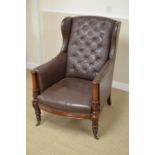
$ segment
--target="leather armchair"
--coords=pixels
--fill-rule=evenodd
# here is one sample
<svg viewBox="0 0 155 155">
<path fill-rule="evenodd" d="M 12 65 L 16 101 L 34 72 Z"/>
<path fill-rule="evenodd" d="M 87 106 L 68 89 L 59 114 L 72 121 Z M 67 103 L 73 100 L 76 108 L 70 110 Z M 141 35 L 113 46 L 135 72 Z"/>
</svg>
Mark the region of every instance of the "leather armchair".
<svg viewBox="0 0 155 155">
<path fill-rule="evenodd" d="M 31 71 L 32 75 L 33 89 L 33 106 L 35 110 L 37 121 L 37 125 L 39 125 L 41 120 L 41 109 L 54 114 L 61 115 L 78 119 L 88 119 L 92 120 L 92 127 L 93 133 L 95 138 L 98 139 L 97 135 L 98 127 L 98 121 L 100 112 L 103 106 L 106 102 L 111 106 L 111 89 L 114 65 L 116 53 L 118 37 L 121 23 L 115 20 L 109 18 L 92 16 L 79 16 L 77 17 L 66 17 L 62 22 L 61 28 L 63 39 L 63 43 L 62 48 L 60 52 L 55 58 L 48 62 L 36 68 Z M 102 95 L 103 100 L 100 99 Z"/>
</svg>

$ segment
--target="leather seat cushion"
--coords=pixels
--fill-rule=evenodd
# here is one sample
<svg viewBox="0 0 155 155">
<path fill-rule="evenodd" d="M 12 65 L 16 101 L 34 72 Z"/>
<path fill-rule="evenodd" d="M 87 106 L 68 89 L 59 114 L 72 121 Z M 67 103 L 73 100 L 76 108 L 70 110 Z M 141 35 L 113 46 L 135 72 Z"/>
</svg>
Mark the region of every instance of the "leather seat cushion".
<svg viewBox="0 0 155 155">
<path fill-rule="evenodd" d="M 53 85 L 41 94 L 38 97 L 39 104 L 44 104 L 56 109 L 65 111 L 69 112 L 84 113 L 90 113 L 91 111 L 92 92 L 92 83 L 91 81 L 77 78 L 65 78 L 61 80 Z"/>
</svg>

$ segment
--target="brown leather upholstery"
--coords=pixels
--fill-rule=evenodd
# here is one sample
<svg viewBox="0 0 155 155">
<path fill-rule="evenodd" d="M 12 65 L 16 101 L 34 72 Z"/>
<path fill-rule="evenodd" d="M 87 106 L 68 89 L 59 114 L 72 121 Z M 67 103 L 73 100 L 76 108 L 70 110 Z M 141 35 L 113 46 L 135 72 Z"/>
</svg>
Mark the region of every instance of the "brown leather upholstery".
<svg viewBox="0 0 155 155">
<path fill-rule="evenodd" d="M 51 107 L 57 109 L 70 112 L 81 113 L 90 113 L 91 111 L 92 92 L 92 86 L 91 81 L 86 80 L 82 79 L 74 78 L 64 78 L 46 90 L 41 94 L 38 97 L 38 99 L 39 103 L 46 104 Z"/>
<path fill-rule="evenodd" d="M 59 109 L 66 111 L 80 113 L 91 113 L 92 109 L 92 81 L 100 81 L 100 105 L 102 106 L 110 95 L 111 91 L 112 78 L 116 52 L 117 44 L 117 39 L 119 31 L 118 26 L 120 23 L 114 20 L 108 18 L 91 16 L 81 16 L 77 17 L 68 17 L 63 20 L 61 27 L 63 39 L 63 43 L 62 48 L 60 52 L 55 58 L 48 62 L 34 69 L 33 71 L 37 73 L 39 89 L 39 94 L 40 94 L 37 98 L 40 104 L 45 104 L 49 106 L 54 108 Z"/>
<path fill-rule="evenodd" d="M 65 18 L 62 22 L 61 28 L 63 39 L 63 44 L 60 52 L 55 58 L 48 62 L 36 68 L 32 71 L 33 89 L 33 107 L 34 107 L 37 120 L 37 126 L 41 120 L 41 113 L 40 109 L 53 113 L 64 116 L 72 117 L 78 119 L 84 118 L 92 120 L 92 126 L 94 137 L 97 139 L 98 124 L 99 114 L 102 107 L 106 102 L 111 106 L 111 100 L 110 102 L 112 80 L 115 60 L 116 54 L 117 44 L 120 26 L 120 22 L 107 18 L 103 17 L 87 16 L 81 16 L 77 17 L 69 17 Z"/>
<path fill-rule="evenodd" d="M 75 77 L 82 78 L 90 80 L 94 80 L 93 79 L 98 71 L 99 72 L 101 68 L 107 60 L 109 55 L 110 44 L 111 38 L 112 29 L 114 24 L 114 21 L 110 19 L 98 17 L 76 17 L 72 19 L 72 25 L 69 44 L 68 46 L 67 63 L 67 71 L 66 76 L 69 77 Z"/>
</svg>

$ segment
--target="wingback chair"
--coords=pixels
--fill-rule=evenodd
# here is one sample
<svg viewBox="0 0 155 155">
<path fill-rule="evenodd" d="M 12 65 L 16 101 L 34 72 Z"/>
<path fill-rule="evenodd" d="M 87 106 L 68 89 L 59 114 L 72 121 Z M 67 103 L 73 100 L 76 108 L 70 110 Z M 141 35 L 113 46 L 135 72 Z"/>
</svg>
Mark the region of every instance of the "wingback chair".
<svg viewBox="0 0 155 155">
<path fill-rule="evenodd" d="M 37 125 L 39 125 L 41 120 L 41 109 L 54 114 L 65 116 L 77 119 L 90 119 L 92 122 L 92 128 L 94 136 L 97 140 L 98 125 L 99 115 L 103 105 L 107 102 L 108 105 L 111 105 L 111 89 L 114 65 L 116 53 L 117 43 L 120 27 L 120 22 L 109 18 L 93 16 L 79 16 L 77 17 L 66 17 L 62 22 L 61 29 L 63 38 L 63 42 L 61 50 L 59 54 L 55 58 L 48 62 L 32 70 L 33 96 L 33 107 L 34 107 L 37 120 Z"/>
</svg>

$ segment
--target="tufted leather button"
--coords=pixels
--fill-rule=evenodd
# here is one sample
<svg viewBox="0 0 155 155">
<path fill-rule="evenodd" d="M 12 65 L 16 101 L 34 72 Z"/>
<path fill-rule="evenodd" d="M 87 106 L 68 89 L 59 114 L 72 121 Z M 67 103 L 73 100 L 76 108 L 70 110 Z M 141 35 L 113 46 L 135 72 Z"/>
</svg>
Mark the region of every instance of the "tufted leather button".
<svg viewBox="0 0 155 155">
<path fill-rule="evenodd" d="M 95 41 L 96 41 L 97 37 L 93 37 L 92 40 Z"/>
<path fill-rule="evenodd" d="M 73 53 L 72 56 L 75 57 L 78 55 L 75 53 Z"/>
<path fill-rule="evenodd" d="M 92 61 L 90 61 L 89 64 L 92 65 L 95 63 Z"/>
<path fill-rule="evenodd" d="M 92 31 L 88 31 L 88 35 L 91 36 L 93 35 L 93 32 Z"/>
<path fill-rule="evenodd" d="M 96 60 L 99 61 L 101 59 L 100 56 L 96 56 Z"/>
<path fill-rule="evenodd" d="M 92 68 L 92 72 L 95 74 L 97 72 L 95 68 L 93 66 Z"/>
<path fill-rule="evenodd" d="M 80 48 L 79 51 L 81 52 L 85 49 L 82 48 Z"/>
<path fill-rule="evenodd" d="M 94 53 L 95 51 L 95 49 L 91 49 L 91 53 Z"/>
<path fill-rule="evenodd" d="M 90 42 L 87 41 L 85 44 L 86 46 L 90 46 Z"/>
<path fill-rule="evenodd" d="M 89 56 L 90 55 L 84 55 L 84 57 L 86 60 Z"/>
<path fill-rule="evenodd" d="M 99 28 L 97 27 L 95 27 L 94 30 L 95 32 L 99 32 Z"/>
<path fill-rule="evenodd" d="M 81 36 L 80 39 L 83 40 L 85 39 L 85 36 Z"/>
<path fill-rule="evenodd" d="M 88 25 L 84 25 L 82 28 L 83 31 L 87 31 L 88 29 Z"/>
<path fill-rule="evenodd" d="M 98 39 L 96 36 L 92 38 L 92 41 L 97 41 Z"/>
<path fill-rule="evenodd" d="M 101 48 L 103 46 L 100 42 L 98 45 L 98 48 Z"/>
<path fill-rule="evenodd" d="M 94 67 L 93 72 L 97 73 L 95 72 L 97 72 L 99 71 L 95 68 Z"/>
</svg>

